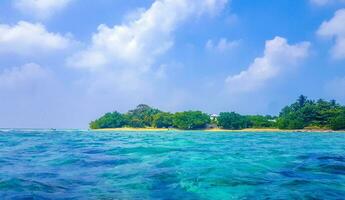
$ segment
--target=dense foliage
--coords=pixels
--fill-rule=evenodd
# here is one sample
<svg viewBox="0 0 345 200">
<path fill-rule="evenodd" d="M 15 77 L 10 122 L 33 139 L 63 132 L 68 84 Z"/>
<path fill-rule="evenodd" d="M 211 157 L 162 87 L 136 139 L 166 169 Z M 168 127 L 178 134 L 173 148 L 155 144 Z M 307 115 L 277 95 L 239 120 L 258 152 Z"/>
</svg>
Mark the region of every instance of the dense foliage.
<svg viewBox="0 0 345 200">
<path fill-rule="evenodd" d="M 232 129 L 234 130 L 247 128 L 251 127 L 251 123 L 248 117 L 240 115 L 240 114 L 233 112 L 221 112 L 219 116 L 217 122 L 218 120 L 218 126 L 225 129 Z"/>
<path fill-rule="evenodd" d="M 153 121 L 154 115 L 163 112 L 157 109 L 153 108 L 152 108 L 149 106 L 144 104 L 140 104 L 133 110 L 127 111 L 129 112 L 124 115 L 125 116 L 127 123 L 126 125 L 130 127 L 142 128 L 147 127 L 152 127 L 153 125 Z"/>
<path fill-rule="evenodd" d="M 247 116 L 250 122 L 250 127 L 253 128 L 275 128 L 276 126 L 276 118 L 268 115 L 266 116 L 257 115 L 253 115 L 251 116 Z"/>
<path fill-rule="evenodd" d="M 234 112 L 223 112 L 217 117 L 213 117 L 200 111 L 190 111 L 173 113 L 163 112 L 157 109 L 144 104 L 140 104 L 134 109 L 122 114 L 117 112 L 107 113 L 100 118 L 90 123 L 90 128 L 94 129 L 109 128 L 131 127 L 138 128 L 152 127 L 161 128 L 174 128 L 190 130 L 195 129 L 203 129 L 209 127 L 217 127 L 225 129 L 265 128 L 295 129 L 316 128 L 339 130 L 345 130 L 345 107 L 340 105 L 333 100 L 327 101 L 320 99 L 316 101 L 310 100 L 302 94 L 294 103 L 283 108 L 278 117 L 255 115 L 244 116 Z"/>
<path fill-rule="evenodd" d="M 330 128 L 334 130 L 345 130 L 345 111 L 344 111 L 339 114 L 335 116 L 330 119 Z"/>
<path fill-rule="evenodd" d="M 344 123 L 342 123 L 344 118 L 345 107 L 338 104 L 333 100 L 331 101 L 325 101 L 321 99 L 315 101 L 307 99 L 307 97 L 301 95 L 296 102 L 282 109 L 277 122 L 278 128 L 283 129 L 301 129 L 305 128 L 312 127 L 320 128 L 344 129 Z"/>
<path fill-rule="evenodd" d="M 153 127 L 160 128 L 168 128 L 173 126 L 173 121 L 174 115 L 170 113 L 162 112 L 160 113 L 158 113 L 153 116 Z"/>
<path fill-rule="evenodd" d="M 126 123 L 126 121 L 123 115 L 117 112 L 112 112 L 114 113 L 106 113 L 105 115 L 98 119 L 90 123 L 90 128 L 94 129 L 109 128 L 118 128 L 123 127 Z"/>
<path fill-rule="evenodd" d="M 173 121 L 173 126 L 179 129 L 184 129 L 188 130 L 197 129 L 201 129 L 206 128 L 206 127 L 211 121 L 210 116 L 207 114 L 203 113 L 200 111 L 187 111 L 185 112 L 179 112 L 174 114 Z"/>
</svg>

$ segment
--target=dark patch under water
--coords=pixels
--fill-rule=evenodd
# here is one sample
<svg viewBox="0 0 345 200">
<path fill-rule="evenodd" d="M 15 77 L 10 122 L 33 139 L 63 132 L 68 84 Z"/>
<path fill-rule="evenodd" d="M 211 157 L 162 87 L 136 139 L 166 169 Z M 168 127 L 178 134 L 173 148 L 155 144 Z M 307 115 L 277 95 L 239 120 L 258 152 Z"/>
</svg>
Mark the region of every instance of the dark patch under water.
<svg viewBox="0 0 345 200">
<path fill-rule="evenodd" d="M 244 133 L 170 132 L 110 132 L 19 130 L 0 131 L 0 199 L 345 199 L 345 133 Z"/>
</svg>

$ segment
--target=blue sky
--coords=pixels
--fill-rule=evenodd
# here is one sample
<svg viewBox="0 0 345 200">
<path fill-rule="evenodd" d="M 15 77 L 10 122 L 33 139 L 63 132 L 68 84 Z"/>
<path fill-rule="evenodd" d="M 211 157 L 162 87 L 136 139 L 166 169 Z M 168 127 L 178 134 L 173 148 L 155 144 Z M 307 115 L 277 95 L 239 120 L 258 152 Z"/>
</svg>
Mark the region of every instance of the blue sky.
<svg viewBox="0 0 345 200">
<path fill-rule="evenodd" d="M 294 101 L 300 93 L 312 98 L 334 99 L 345 105 L 345 0 L 265 0 L 261 1 L 243 0 L 128 0 L 124 1 L 102 0 L 5 0 L 0 3 L 0 127 L 37 128 L 86 128 L 89 121 L 108 111 L 116 110 L 124 112 L 140 103 L 144 103 L 169 111 L 177 111 L 193 109 L 202 110 L 209 113 L 217 113 L 221 111 L 235 111 L 244 114 L 270 114 L 277 115 L 282 107 Z"/>
</svg>

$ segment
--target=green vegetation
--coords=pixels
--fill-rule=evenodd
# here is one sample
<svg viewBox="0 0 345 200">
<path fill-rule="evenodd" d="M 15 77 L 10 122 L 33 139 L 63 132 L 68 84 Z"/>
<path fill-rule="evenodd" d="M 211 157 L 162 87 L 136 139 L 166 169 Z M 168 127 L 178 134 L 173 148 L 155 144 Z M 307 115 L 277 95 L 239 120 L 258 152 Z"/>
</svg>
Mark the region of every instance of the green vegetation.
<svg viewBox="0 0 345 200">
<path fill-rule="evenodd" d="M 251 122 L 248 117 L 244 116 L 241 115 L 234 112 L 221 112 L 219 116 L 217 122 L 218 120 L 218 126 L 224 129 L 229 129 L 236 130 L 240 129 L 249 128 L 251 127 Z"/>
<path fill-rule="evenodd" d="M 155 115 L 162 112 L 160 110 L 152 108 L 149 106 L 144 104 L 140 104 L 133 110 L 128 111 L 124 116 L 126 120 L 126 125 L 130 127 L 140 128 L 149 127 L 153 127 L 153 123 L 154 115 Z"/>
<path fill-rule="evenodd" d="M 249 128 L 268 128 L 291 129 L 309 129 L 313 128 L 320 129 L 345 130 L 345 107 L 340 105 L 333 100 L 327 101 L 320 99 L 316 101 L 310 100 L 302 94 L 294 103 L 283 108 L 278 117 L 257 115 L 243 115 L 233 112 L 222 112 L 219 116 L 215 117 L 199 111 L 190 111 L 171 113 L 162 111 L 144 104 L 140 104 L 134 109 L 122 114 L 118 112 L 107 113 L 100 118 L 90 123 L 90 128 L 94 129 L 127 127 L 140 128 L 152 127 L 157 128 L 174 128 L 188 130 L 204 129 L 208 127 L 216 127 L 235 130 Z"/>
<path fill-rule="evenodd" d="M 174 114 L 173 121 L 173 126 L 179 129 L 191 130 L 196 129 L 204 129 L 211 121 L 210 116 L 207 114 L 203 113 L 200 111 L 188 111 L 184 112 L 179 112 Z"/>
<path fill-rule="evenodd" d="M 164 112 L 160 112 L 162 113 L 158 113 L 153 116 L 153 127 L 160 128 L 168 128 L 173 126 L 174 115 L 170 113 Z"/>
<path fill-rule="evenodd" d="M 345 130 L 345 113 L 344 111 L 338 115 L 331 118 L 330 121 L 330 128 L 334 130 Z"/>
<path fill-rule="evenodd" d="M 330 128 L 336 130 L 344 129 L 344 123 L 342 123 L 344 118 L 345 107 L 338 104 L 333 100 L 331 101 L 325 101 L 321 99 L 317 100 L 316 102 L 312 100 L 308 100 L 305 96 L 301 95 L 297 100 L 297 101 L 289 106 L 286 106 L 281 112 L 278 119 L 277 124 L 278 128 L 283 129 L 302 129 L 310 127 L 314 127 L 328 129 Z"/>
<path fill-rule="evenodd" d="M 114 128 L 118 128 L 123 127 L 126 123 L 126 121 L 123 115 L 117 112 L 112 112 L 114 113 L 107 113 L 102 117 L 90 123 L 90 128 L 94 129 L 109 128 L 109 127 Z"/>
<path fill-rule="evenodd" d="M 258 115 L 255 115 L 251 116 L 247 116 L 247 117 L 250 121 L 250 127 L 253 128 L 276 128 L 276 117 L 273 117 L 269 115 L 264 116 Z"/>
</svg>

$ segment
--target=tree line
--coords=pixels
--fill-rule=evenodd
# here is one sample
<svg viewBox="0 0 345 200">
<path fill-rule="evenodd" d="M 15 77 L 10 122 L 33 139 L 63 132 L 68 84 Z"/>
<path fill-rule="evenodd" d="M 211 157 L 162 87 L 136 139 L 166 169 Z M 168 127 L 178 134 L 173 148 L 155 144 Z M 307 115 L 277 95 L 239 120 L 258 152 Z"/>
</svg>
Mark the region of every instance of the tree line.
<svg viewBox="0 0 345 200">
<path fill-rule="evenodd" d="M 186 130 L 194 130 L 218 127 L 224 129 L 238 130 L 248 128 L 268 128 L 291 129 L 303 129 L 307 128 L 316 129 L 322 129 L 345 130 L 345 107 L 333 100 L 327 101 L 320 99 L 316 101 L 310 100 L 305 96 L 301 95 L 294 103 L 283 108 L 278 116 L 247 115 L 243 115 L 233 112 L 222 112 L 217 116 L 212 116 L 206 113 L 199 111 L 188 111 L 172 113 L 162 111 L 144 104 L 140 104 L 134 109 L 122 114 L 116 111 L 109 113 L 90 123 L 90 129 L 115 128 L 120 128 L 124 127 L 139 128 L 151 127 L 156 128 L 174 128 Z"/>
</svg>

